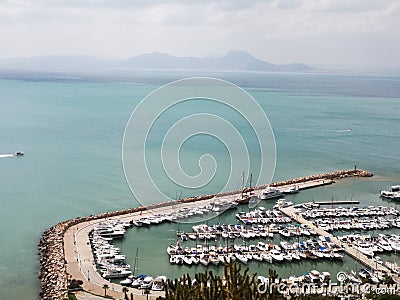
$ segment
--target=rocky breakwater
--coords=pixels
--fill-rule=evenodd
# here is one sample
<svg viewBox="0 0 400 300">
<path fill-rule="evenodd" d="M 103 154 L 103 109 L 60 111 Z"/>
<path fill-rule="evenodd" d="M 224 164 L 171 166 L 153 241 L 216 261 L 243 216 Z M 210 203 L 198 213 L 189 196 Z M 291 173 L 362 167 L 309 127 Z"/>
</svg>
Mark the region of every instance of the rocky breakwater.
<svg viewBox="0 0 400 300">
<path fill-rule="evenodd" d="M 41 283 L 42 292 L 40 294 L 41 299 L 64 299 L 67 295 L 67 275 L 65 271 L 64 245 L 63 238 L 65 230 L 65 224 L 60 223 L 44 232 L 41 239 L 38 247 L 40 256 L 40 267 L 39 276 Z"/>
<path fill-rule="evenodd" d="M 62 222 L 48 229 L 43 233 L 38 246 L 40 266 L 39 275 L 41 286 L 40 298 L 44 300 L 55 300 L 67 298 L 68 290 L 68 280 L 73 278 L 69 278 L 67 272 L 64 248 L 64 235 L 68 228 L 81 223 L 106 218 L 142 211 L 146 209 L 145 207 L 139 207 L 130 209 L 106 213 L 84 217 L 81 217 Z"/>
<path fill-rule="evenodd" d="M 271 183 L 270 186 L 278 187 L 281 186 L 292 185 L 305 182 L 319 180 L 333 180 L 341 178 L 352 177 L 372 177 L 373 175 L 372 173 L 364 170 L 360 170 L 355 168 L 354 169 L 338 171 L 303 177 L 298 178 L 294 179 Z"/>
</svg>

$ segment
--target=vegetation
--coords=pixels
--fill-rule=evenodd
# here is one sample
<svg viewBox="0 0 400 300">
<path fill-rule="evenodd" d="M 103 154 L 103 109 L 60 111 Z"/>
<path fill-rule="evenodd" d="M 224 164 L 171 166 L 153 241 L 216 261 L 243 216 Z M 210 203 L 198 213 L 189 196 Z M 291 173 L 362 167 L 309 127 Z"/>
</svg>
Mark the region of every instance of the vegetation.
<svg viewBox="0 0 400 300">
<path fill-rule="evenodd" d="M 165 298 L 158 297 L 160 299 L 173 300 L 195 300 L 202 299 L 225 300 L 239 300 L 246 299 L 251 300 L 274 299 L 285 299 L 275 290 L 270 293 L 259 293 L 257 287 L 258 287 L 257 274 L 249 275 L 247 267 L 242 274 L 240 265 L 232 263 L 224 265 L 224 278 L 214 275 L 212 271 L 195 274 L 193 280 L 188 273 L 181 278 L 172 280 L 169 278 L 165 284 Z M 276 271 L 275 273 L 271 270 L 270 275 L 277 276 Z"/>
<path fill-rule="evenodd" d="M 165 284 L 165 298 L 161 297 L 157 299 L 176 300 L 206 300 L 210 299 L 217 300 L 272 300 L 289 299 L 278 291 L 277 285 L 274 285 L 263 293 L 256 274 L 249 275 L 247 267 L 242 273 L 241 266 L 235 263 L 224 265 L 224 278 L 214 275 L 212 271 L 195 274 L 193 279 L 188 273 L 180 278 L 172 280 L 169 278 Z M 320 295 L 291 295 L 290 299 L 302 299 L 306 300 L 319 299 L 338 299 L 333 297 L 323 297 Z M 269 282 L 274 282 L 279 281 L 277 271 L 269 269 Z"/>
<path fill-rule="evenodd" d="M 73 291 L 82 290 L 82 286 L 83 282 L 82 280 L 71 279 L 70 281 L 69 279 L 68 286 L 68 290 Z"/>
<path fill-rule="evenodd" d="M 103 285 L 104 292 L 104 296 L 107 296 L 107 291 L 109 288 L 110 287 L 106 284 Z"/>
<path fill-rule="evenodd" d="M 129 292 L 129 289 L 127 287 L 123 287 L 122 291 L 124 294 L 124 298 L 125 300 L 129 300 L 127 293 Z"/>
<path fill-rule="evenodd" d="M 68 298 L 65 298 L 65 300 L 77 300 L 77 298 L 75 294 L 73 293 L 68 293 Z"/>
</svg>

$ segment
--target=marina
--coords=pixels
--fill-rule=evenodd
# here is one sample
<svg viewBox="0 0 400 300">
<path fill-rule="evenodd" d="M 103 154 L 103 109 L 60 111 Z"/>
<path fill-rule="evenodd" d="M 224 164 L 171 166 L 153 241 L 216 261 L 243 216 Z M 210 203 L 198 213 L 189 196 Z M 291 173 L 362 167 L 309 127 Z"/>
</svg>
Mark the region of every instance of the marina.
<svg viewBox="0 0 400 300">
<path fill-rule="evenodd" d="M 45 243 L 43 238 L 40 246 L 41 258 L 42 299 L 53 299 L 55 294 L 60 296 L 65 295 L 69 278 L 79 279 L 83 281 L 82 287 L 87 291 L 97 294 L 103 294 L 102 285 L 109 283 L 112 288 L 108 295 L 123 298 L 122 285 L 108 282 L 111 277 L 119 276 L 130 279 L 134 283 L 133 272 L 125 265 L 119 266 L 120 270 L 114 265 L 103 264 L 103 275 L 98 271 L 99 261 L 94 260 L 96 255 L 103 258 L 103 263 L 106 257 L 95 254 L 93 247 L 93 238 L 97 244 L 103 244 L 108 237 L 119 238 L 123 236 L 123 227 L 134 226 L 140 227 L 175 221 L 185 217 L 191 217 L 196 214 L 210 213 L 209 207 L 218 200 L 222 203 L 231 199 L 239 199 L 248 190 L 214 195 L 209 195 L 179 200 L 179 211 L 170 203 L 160 203 L 154 205 L 70 220 L 55 226 L 45 233 L 46 241 L 51 237 L 54 242 L 50 245 Z M 199 247 L 196 251 L 208 252 L 206 256 L 198 257 L 192 253 L 191 263 L 210 264 L 217 265 L 217 258 L 214 254 L 223 254 L 222 258 L 218 257 L 218 264 L 230 259 L 244 262 L 248 259 L 268 262 L 275 259 L 277 262 L 281 257 L 275 252 L 287 248 L 296 250 L 284 255 L 282 261 L 297 260 L 305 255 L 307 259 L 325 258 L 330 260 L 341 259 L 343 250 L 349 255 L 356 258 L 366 265 L 375 270 L 390 272 L 385 266 L 373 266 L 372 260 L 342 246 L 341 242 L 335 237 L 298 215 L 293 205 L 287 206 L 283 205 L 279 211 L 300 224 L 304 237 L 315 233 L 316 239 L 309 238 L 302 242 L 304 246 L 310 243 L 310 248 L 299 252 L 298 248 L 301 244 L 286 244 L 274 245 L 261 242 L 244 244 L 237 243 L 230 247 Z M 252 189 L 259 197 L 264 190 L 272 186 L 278 186 L 284 189 L 292 188 L 293 184 L 300 190 L 332 183 L 333 177 L 337 180 L 353 176 L 373 176 L 369 172 L 358 170 L 350 170 L 317 175 L 273 184 Z M 232 230 L 233 234 L 239 234 L 242 240 L 251 239 L 253 234 L 255 238 L 270 238 L 274 232 L 258 225 L 245 232 Z M 124 255 L 110 245 L 108 247 L 114 257 L 112 263 L 123 263 Z M 64 252 L 65 260 L 55 260 L 52 254 L 58 248 L 60 258 Z M 108 228 L 105 222 L 121 222 L 117 228 Z M 321 253 L 311 247 L 321 248 L 321 242 L 327 253 Z M 174 258 L 171 263 L 185 263 L 185 259 Z M 59 245 L 62 236 L 64 250 L 60 252 Z M 223 237 L 221 230 L 220 238 L 229 241 L 229 231 L 227 236 Z M 289 227 L 293 234 L 301 231 Z M 275 214 L 276 219 L 284 219 L 284 217 Z M 96 228 L 98 237 L 94 237 L 93 232 Z M 115 268 L 114 272 L 110 272 L 109 268 Z M 389 214 L 396 213 L 392 209 Z M 55 274 L 49 279 L 50 273 Z M 307 251 L 315 251 L 309 253 L 307 258 Z M 317 205 L 310 203 L 311 207 Z M 216 212 L 211 209 L 211 214 Z M 122 272 L 125 267 L 127 272 Z M 186 257 L 186 263 L 190 262 Z M 137 294 L 142 293 L 139 289 Z"/>
<path fill-rule="evenodd" d="M 293 207 L 288 207 L 279 209 L 285 214 L 290 217 L 297 222 L 307 225 L 320 235 L 326 237 L 338 247 L 343 247 L 346 254 L 350 256 L 359 261 L 370 269 L 376 271 L 384 272 L 387 273 L 391 273 L 389 269 L 382 265 L 378 263 L 372 259 L 373 255 L 368 257 L 364 252 L 360 252 L 358 248 L 354 248 L 351 243 L 342 242 L 339 238 L 327 232 L 315 225 L 311 222 L 303 218 L 299 212 Z M 399 276 L 394 275 L 395 282 L 400 282 Z"/>
</svg>

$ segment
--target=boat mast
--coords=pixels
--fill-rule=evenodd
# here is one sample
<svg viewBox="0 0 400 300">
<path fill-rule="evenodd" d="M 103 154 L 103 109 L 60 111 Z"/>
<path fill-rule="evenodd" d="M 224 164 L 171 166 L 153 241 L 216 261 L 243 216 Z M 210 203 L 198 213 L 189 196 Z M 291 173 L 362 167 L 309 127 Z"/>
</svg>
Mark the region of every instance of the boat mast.
<svg viewBox="0 0 400 300">
<path fill-rule="evenodd" d="M 137 247 L 136 254 L 134 262 L 133 274 L 135 277 L 135 273 L 137 269 L 138 270 L 139 269 L 138 264 L 138 249 Z"/>
</svg>

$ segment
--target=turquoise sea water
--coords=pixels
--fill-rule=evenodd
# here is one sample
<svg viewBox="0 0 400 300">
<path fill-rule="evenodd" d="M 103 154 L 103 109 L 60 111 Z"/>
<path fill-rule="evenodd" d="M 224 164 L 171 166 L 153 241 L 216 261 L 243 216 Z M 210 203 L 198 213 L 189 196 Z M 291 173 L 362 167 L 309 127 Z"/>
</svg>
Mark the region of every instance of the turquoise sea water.
<svg viewBox="0 0 400 300">
<path fill-rule="evenodd" d="M 38 74 L 0 74 L 0 155 L 22 150 L 27 154 L 22 158 L 0 157 L 0 218 L 1 222 L 0 281 L 0 299 L 36 299 L 39 292 L 37 246 L 42 231 L 58 222 L 71 218 L 124 208 L 138 205 L 130 192 L 125 180 L 121 160 L 121 148 L 124 129 L 131 112 L 143 97 L 156 88 L 172 80 L 195 75 L 208 75 L 232 81 L 250 93 L 267 113 L 276 137 L 277 157 L 275 180 L 283 179 L 336 170 L 358 167 L 372 171 L 376 176 L 365 180 L 349 179 L 336 185 L 302 192 L 292 198 L 297 202 L 309 200 L 356 199 L 366 204 L 396 205 L 379 199 L 379 190 L 400 182 L 400 81 L 400 77 L 324 74 L 267 74 L 235 73 L 191 74 L 177 73 L 143 73 L 114 76 L 73 76 Z M 173 234 L 169 230 L 176 230 L 175 226 L 165 225 L 153 228 L 129 231 L 122 246 L 132 264 L 135 251 L 139 248 L 141 271 L 150 274 L 163 273 L 170 276 L 177 276 L 190 269 L 169 266 L 164 250 Z M 196 165 L 199 154 L 210 151 L 220 158 L 219 165 L 223 170 L 228 161 L 224 160 L 221 144 L 209 142 L 205 148 L 200 139 L 187 150 L 183 163 Z M 310 266 L 303 263 L 278 266 L 279 275 L 285 276 L 309 270 Z M 343 265 L 324 263 L 316 269 L 329 268 L 332 273 L 354 265 L 347 257 Z M 250 264 L 251 270 L 261 273 L 269 269 L 267 265 Z M 215 182 L 204 188 L 204 192 L 215 192 L 221 183 Z M 233 221 L 232 215 L 223 215 L 220 222 Z M 183 197 L 197 192 L 184 190 Z M 168 191 L 173 197 L 177 190 Z M 223 180 L 223 171 L 218 180 Z M 191 268 L 191 272 L 202 269 Z M 238 182 L 242 174 L 237 174 Z M 153 151 L 157 151 L 155 142 Z"/>
</svg>

